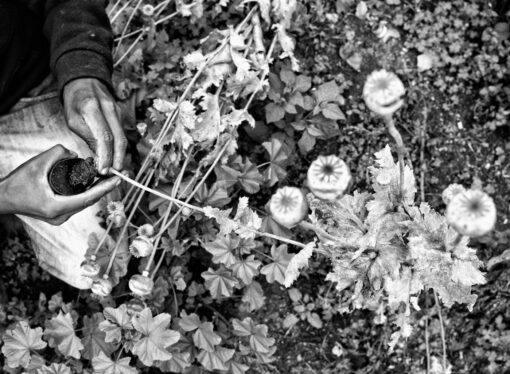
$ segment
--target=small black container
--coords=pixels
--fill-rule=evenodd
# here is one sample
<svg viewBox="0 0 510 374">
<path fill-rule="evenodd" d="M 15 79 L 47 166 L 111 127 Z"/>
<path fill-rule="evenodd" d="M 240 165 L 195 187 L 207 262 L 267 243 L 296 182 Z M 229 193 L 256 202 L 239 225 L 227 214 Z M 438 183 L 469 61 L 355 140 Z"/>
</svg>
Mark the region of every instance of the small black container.
<svg viewBox="0 0 510 374">
<path fill-rule="evenodd" d="M 79 194 L 87 190 L 93 183 L 97 175 L 92 158 L 83 159 L 81 158 L 70 158 L 57 161 L 52 167 L 48 175 L 48 181 L 52 189 L 56 194 L 69 196 Z"/>
</svg>

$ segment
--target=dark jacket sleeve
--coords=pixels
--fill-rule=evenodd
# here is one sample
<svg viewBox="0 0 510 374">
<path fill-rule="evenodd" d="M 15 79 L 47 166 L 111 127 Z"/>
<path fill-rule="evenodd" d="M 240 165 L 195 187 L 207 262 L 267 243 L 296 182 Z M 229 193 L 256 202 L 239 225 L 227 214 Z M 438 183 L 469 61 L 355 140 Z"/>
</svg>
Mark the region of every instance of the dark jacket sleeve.
<svg viewBox="0 0 510 374">
<path fill-rule="evenodd" d="M 112 55 L 113 37 L 109 20 L 105 10 L 107 1 L 99 0 L 47 0 L 45 4 L 46 19 L 44 25 L 44 32 L 50 43 L 50 68 L 57 78 L 60 91 L 70 81 L 78 78 L 91 77 L 99 79 L 111 89 L 111 77 L 113 68 Z"/>
</svg>

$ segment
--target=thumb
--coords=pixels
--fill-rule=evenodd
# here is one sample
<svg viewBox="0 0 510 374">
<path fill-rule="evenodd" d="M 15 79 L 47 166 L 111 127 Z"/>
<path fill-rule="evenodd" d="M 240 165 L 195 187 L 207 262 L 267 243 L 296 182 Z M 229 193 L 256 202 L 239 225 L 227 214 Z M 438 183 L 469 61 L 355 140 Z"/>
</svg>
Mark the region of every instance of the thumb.
<svg viewBox="0 0 510 374">
<path fill-rule="evenodd" d="M 66 205 L 71 211 L 76 210 L 80 210 L 92 205 L 100 199 L 119 185 L 121 181 L 121 177 L 112 177 L 110 178 L 104 179 L 99 182 L 95 184 L 89 189 L 83 193 L 77 195 L 69 196 L 56 196 L 56 198 Z"/>
</svg>

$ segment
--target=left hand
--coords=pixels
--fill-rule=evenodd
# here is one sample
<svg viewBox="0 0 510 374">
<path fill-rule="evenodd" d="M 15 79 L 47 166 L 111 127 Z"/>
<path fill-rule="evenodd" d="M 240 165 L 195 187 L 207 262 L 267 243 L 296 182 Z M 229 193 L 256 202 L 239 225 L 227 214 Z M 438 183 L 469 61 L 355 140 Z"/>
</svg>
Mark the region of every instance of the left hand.
<svg viewBox="0 0 510 374">
<path fill-rule="evenodd" d="M 112 167 L 117 170 L 122 170 L 127 141 L 121 124 L 119 120 L 116 102 L 104 84 L 95 78 L 80 78 L 71 81 L 64 86 L 63 94 L 64 110 L 67 122 L 70 129 L 83 139 L 96 154 L 97 160 L 97 169 L 99 173 L 104 175 L 108 173 L 108 168 Z"/>
</svg>

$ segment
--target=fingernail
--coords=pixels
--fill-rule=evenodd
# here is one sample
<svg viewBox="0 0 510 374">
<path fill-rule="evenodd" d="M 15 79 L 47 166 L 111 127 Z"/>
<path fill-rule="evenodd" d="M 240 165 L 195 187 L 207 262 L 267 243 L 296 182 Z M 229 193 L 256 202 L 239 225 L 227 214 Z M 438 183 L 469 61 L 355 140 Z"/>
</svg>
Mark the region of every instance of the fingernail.
<svg viewBox="0 0 510 374">
<path fill-rule="evenodd" d="M 109 168 L 103 168 L 100 172 L 100 174 L 104 175 L 108 174 Z"/>
<path fill-rule="evenodd" d="M 119 178 L 118 179 L 115 184 L 117 186 L 119 186 L 121 184 L 122 180 L 123 179 Z"/>
</svg>

